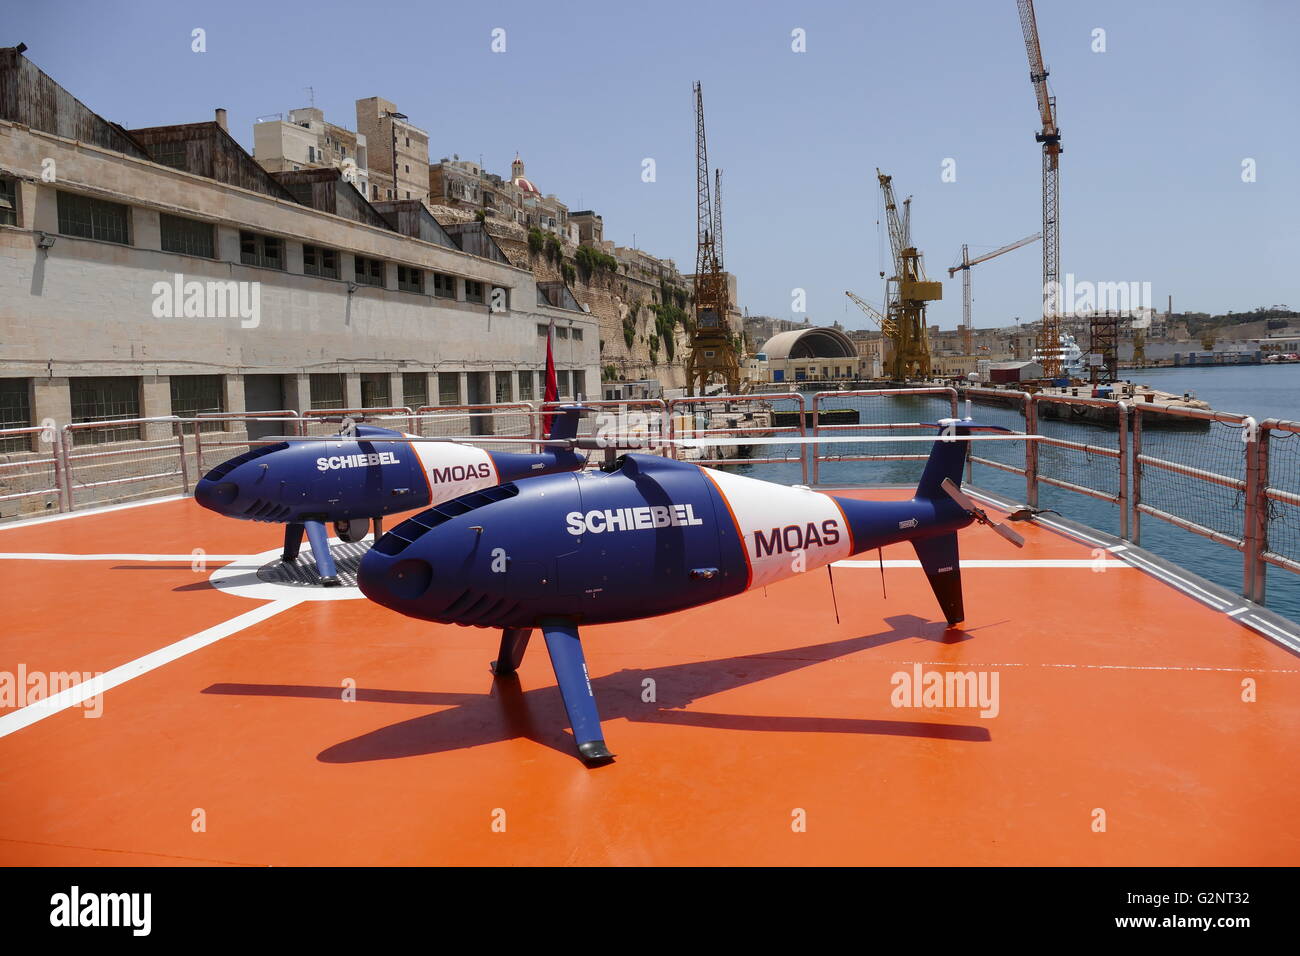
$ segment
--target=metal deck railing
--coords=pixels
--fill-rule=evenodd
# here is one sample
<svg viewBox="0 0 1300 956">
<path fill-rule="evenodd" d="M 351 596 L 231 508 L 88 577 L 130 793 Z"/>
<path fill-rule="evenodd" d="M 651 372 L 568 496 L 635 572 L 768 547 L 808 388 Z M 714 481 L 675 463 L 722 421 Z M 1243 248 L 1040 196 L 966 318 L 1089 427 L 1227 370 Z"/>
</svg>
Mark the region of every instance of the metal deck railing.
<svg viewBox="0 0 1300 956">
<path fill-rule="evenodd" d="M 967 388 L 964 397 L 980 404 L 977 419 L 1022 433 L 1052 433 L 1033 443 L 984 443 L 971 450 L 967 478 L 986 468 L 1024 478 L 1024 503 L 1036 507 L 1044 486 L 1116 505 L 1122 539 L 1141 545 L 1144 518 L 1182 529 L 1242 554 L 1243 597 L 1265 604 L 1269 568 L 1300 575 L 1300 422 L 1272 419 L 1260 422 L 1243 415 L 1081 396 L 1035 395 L 1010 390 Z M 203 414 L 195 418 L 167 416 L 0 430 L 0 495 L 11 519 L 50 510 L 69 512 L 91 506 L 190 491 L 193 481 L 214 465 L 249 448 L 250 426 L 276 434 L 336 433 L 339 420 L 349 417 L 421 435 L 473 439 L 490 447 L 492 438 L 540 438 L 545 405 L 537 401 L 495 404 Z M 586 403 L 598 412 L 582 424 L 581 436 L 618 437 L 620 446 L 682 458 L 691 456 L 665 439 L 746 436 L 839 437 L 925 429 L 925 421 L 833 421 L 847 403 L 868 419 L 880 418 L 899 397 L 914 398 L 957 417 L 960 401 L 954 388 L 818 391 L 809 402 L 798 392 Z M 913 445 L 815 443 L 753 446 L 755 457 L 704 448 L 694 460 L 701 465 L 797 466 L 803 483 L 821 484 L 826 463 L 924 460 Z M 1100 426 L 1065 435 L 1060 424 L 1074 421 Z M 222 429 L 185 428 L 186 424 L 215 422 Z"/>
</svg>

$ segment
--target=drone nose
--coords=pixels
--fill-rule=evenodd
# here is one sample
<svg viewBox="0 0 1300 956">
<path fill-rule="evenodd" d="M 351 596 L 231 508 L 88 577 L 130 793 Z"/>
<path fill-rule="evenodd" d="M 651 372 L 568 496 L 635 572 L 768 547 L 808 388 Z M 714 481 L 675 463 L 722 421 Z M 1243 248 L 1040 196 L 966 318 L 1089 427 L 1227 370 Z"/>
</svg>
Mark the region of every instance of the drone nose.
<svg viewBox="0 0 1300 956">
<path fill-rule="evenodd" d="M 202 506 L 210 510 L 222 512 L 235 500 L 238 494 L 238 487 L 236 483 L 229 481 L 217 482 L 201 478 L 195 487 L 194 496 L 196 501 Z"/>
</svg>

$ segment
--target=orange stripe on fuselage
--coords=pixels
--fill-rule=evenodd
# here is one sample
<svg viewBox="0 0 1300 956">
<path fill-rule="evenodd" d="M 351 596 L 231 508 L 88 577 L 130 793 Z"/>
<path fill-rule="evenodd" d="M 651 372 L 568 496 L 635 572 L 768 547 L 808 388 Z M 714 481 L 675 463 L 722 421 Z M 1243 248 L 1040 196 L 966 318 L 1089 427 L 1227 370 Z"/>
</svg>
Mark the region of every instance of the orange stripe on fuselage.
<svg viewBox="0 0 1300 956">
<path fill-rule="evenodd" d="M 852 526 L 839 500 L 831 495 L 825 495 L 834 503 L 842 518 L 849 538 L 850 546 L 849 556 L 858 552 Z"/>
<path fill-rule="evenodd" d="M 748 546 L 744 533 L 732 507 L 721 487 L 711 474 L 709 469 L 701 466 L 700 470 L 713 486 L 726 507 L 735 528 L 747 566 L 747 572 L 746 591 L 751 586 L 753 579 L 753 566 L 748 551 Z"/>
</svg>

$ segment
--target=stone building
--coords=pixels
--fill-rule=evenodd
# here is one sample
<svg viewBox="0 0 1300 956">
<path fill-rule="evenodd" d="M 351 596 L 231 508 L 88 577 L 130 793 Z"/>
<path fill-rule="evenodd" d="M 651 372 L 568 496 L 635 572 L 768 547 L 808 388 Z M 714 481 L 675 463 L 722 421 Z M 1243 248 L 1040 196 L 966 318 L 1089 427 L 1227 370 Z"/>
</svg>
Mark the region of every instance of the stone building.
<svg viewBox="0 0 1300 956">
<path fill-rule="evenodd" d="M 259 119 L 254 126 L 254 158 L 266 170 L 273 173 L 322 168 L 340 169 L 363 196 L 370 196 L 367 141 L 364 135 L 326 121 L 322 111 L 313 107 L 291 110 L 287 120 L 280 117 Z"/>
<path fill-rule="evenodd" d="M 0 429 L 219 411 L 442 405 L 539 399 L 548 323 L 555 319 L 561 393 L 572 395 L 598 390 L 600 320 L 561 298 L 543 297 L 532 269 L 514 264 L 475 223 L 443 226 L 415 199 L 371 204 L 334 168 L 268 173 L 215 121 L 128 131 L 94 114 L 14 49 L 0 49 L 0 255 Z M 22 436 L 0 445 L 0 461 L 40 453 L 34 436 Z M 117 444 L 148 438 L 153 425 L 99 435 Z M 40 501 L 8 500 L 0 473 L 0 516 Z"/>
<path fill-rule="evenodd" d="M 395 104 L 378 96 L 356 100 L 357 134 L 366 138 L 370 175 L 370 200 L 412 199 L 426 202 L 429 197 L 429 137 L 427 132 L 413 125 L 406 116 L 398 111 Z M 394 185 L 394 160 L 397 168 Z"/>
<path fill-rule="evenodd" d="M 429 203 L 482 214 L 488 218 L 555 233 L 574 243 L 579 242 L 579 236 L 570 233 L 568 207 L 553 194 L 543 195 L 526 173 L 525 164 L 517 154 L 513 162 L 509 179 L 488 173 L 477 163 L 460 160 L 458 156 L 429 166 Z"/>
</svg>

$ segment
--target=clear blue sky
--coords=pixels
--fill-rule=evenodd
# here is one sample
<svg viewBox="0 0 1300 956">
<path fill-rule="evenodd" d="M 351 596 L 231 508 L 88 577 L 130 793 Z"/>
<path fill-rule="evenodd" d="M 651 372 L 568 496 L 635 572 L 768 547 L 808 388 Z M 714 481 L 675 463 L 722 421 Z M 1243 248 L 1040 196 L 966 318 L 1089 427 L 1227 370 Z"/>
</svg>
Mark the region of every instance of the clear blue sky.
<svg viewBox="0 0 1300 956">
<path fill-rule="evenodd" d="M 931 321 L 951 329 L 960 319 L 960 283 L 945 274 L 966 241 L 976 255 L 1040 229 L 1040 164 L 1036 112 L 1014 0 L 805 3 L 563 3 L 284 3 L 45 2 L 10 7 L 0 44 L 28 43 L 28 57 L 94 110 L 129 127 L 209 120 L 215 106 L 227 107 L 231 131 L 251 152 L 254 118 L 306 105 L 309 85 L 330 120 L 353 128 L 356 98 L 384 95 L 431 134 L 431 159 L 458 153 L 504 175 L 517 149 L 541 191 L 603 214 L 607 237 L 694 268 L 694 136 L 691 81 L 703 81 L 711 162 L 724 170 L 726 257 L 749 313 L 790 317 L 791 288 L 807 289 L 809 319 L 861 327 L 861 316 L 845 310 L 845 287 L 879 302 L 884 256 L 875 166 L 894 175 L 899 197 L 913 194 L 913 236 L 946 297 L 930 309 Z M 1300 5 L 1290 2 L 1039 0 L 1038 23 L 1062 127 L 1062 269 L 1085 281 L 1150 281 L 1157 305 L 1172 293 L 1175 309 L 1220 312 L 1285 302 L 1300 309 Z M 989 326 L 1038 315 L 1041 253 L 1035 244 L 974 268 L 975 324 Z M 1257 182 L 1242 183 L 1240 163 L 1249 156 L 1257 163 Z M 641 182 L 642 158 L 657 160 L 657 182 Z M 507 52 L 490 52 L 490 32 L 506 29 Z M 190 32 L 206 29 L 207 53 L 192 53 Z M 790 33 L 804 28 L 808 52 L 792 53 Z M 940 182 L 941 163 L 956 159 L 957 182 Z M 1098 26 L 1106 31 L 1106 53 L 1090 49 Z"/>
</svg>

